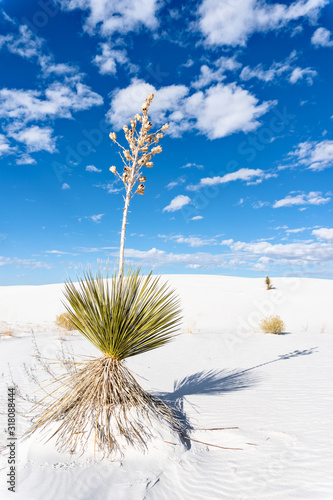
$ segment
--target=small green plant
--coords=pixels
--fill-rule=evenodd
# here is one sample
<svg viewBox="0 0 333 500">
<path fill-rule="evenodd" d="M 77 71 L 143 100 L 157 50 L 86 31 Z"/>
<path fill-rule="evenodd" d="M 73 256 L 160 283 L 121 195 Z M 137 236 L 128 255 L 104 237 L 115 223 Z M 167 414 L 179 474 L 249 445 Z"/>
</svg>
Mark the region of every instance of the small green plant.
<svg viewBox="0 0 333 500">
<path fill-rule="evenodd" d="M 55 323 L 58 326 L 68 331 L 72 331 L 75 330 L 75 326 L 72 323 L 70 319 L 70 313 L 69 315 L 68 311 L 57 316 Z"/>
<path fill-rule="evenodd" d="M 266 287 L 267 285 L 267 290 L 270 290 L 274 288 L 272 283 L 268 275 L 266 275 L 265 281 Z"/>
<path fill-rule="evenodd" d="M 266 333 L 279 334 L 283 332 L 285 328 L 285 325 L 279 315 L 275 315 L 277 316 L 270 316 L 260 321 L 259 324 L 260 328 Z"/>
</svg>

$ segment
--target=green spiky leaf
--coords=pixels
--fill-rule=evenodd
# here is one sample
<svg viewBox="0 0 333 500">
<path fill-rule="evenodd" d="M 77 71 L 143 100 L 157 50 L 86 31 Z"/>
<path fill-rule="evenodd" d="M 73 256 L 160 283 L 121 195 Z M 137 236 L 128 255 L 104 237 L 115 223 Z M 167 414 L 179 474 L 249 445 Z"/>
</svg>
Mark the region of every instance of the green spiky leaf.
<svg viewBox="0 0 333 500">
<path fill-rule="evenodd" d="M 105 354 L 121 360 L 162 346 L 171 340 L 177 333 L 181 318 L 180 302 L 174 291 L 170 289 L 167 283 L 161 283 L 160 277 L 153 277 L 151 272 L 146 276 L 140 275 L 140 269 L 133 271 L 130 267 L 125 274 L 117 278 L 115 274 L 109 279 L 107 273 L 104 277 L 101 268 L 95 277 L 91 270 L 83 272 L 83 276 L 78 276 L 78 283 L 74 284 L 70 279 L 65 284 L 65 296 L 67 300 L 66 306 L 71 322 L 80 333 Z"/>
</svg>

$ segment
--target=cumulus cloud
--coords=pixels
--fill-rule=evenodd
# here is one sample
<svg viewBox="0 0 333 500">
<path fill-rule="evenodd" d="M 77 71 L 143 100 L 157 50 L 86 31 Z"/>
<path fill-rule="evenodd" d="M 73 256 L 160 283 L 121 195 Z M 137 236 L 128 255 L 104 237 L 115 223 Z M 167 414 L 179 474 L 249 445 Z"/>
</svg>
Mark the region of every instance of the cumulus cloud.
<svg viewBox="0 0 333 500">
<path fill-rule="evenodd" d="M 248 91 L 232 83 L 225 85 L 219 83 L 209 88 L 204 92 L 198 91 L 189 95 L 189 89 L 183 85 L 174 85 L 163 87 L 158 90 L 141 80 L 134 78 L 127 88 L 113 91 L 110 109 L 107 114 L 107 118 L 118 131 L 127 120 L 137 112 L 148 93 L 153 92 L 156 96 L 150 108 L 150 113 L 153 123 L 161 124 L 167 121 L 170 123 L 170 135 L 179 136 L 185 131 L 195 129 L 211 139 L 221 138 L 236 132 L 248 132 L 256 129 L 261 123 L 257 120 L 276 104 L 275 101 L 259 103 L 258 99 Z"/>
<path fill-rule="evenodd" d="M 296 158 L 297 165 L 304 165 L 309 169 L 315 171 L 321 171 L 325 169 L 333 166 L 333 140 L 323 140 L 321 141 L 308 141 L 301 143 L 297 146 L 295 151 L 289 153 L 289 157 Z"/>
<path fill-rule="evenodd" d="M 0 117 L 10 120 L 19 120 L 24 123 L 35 120 L 44 120 L 48 118 L 72 118 L 72 112 L 76 111 L 85 110 L 103 103 L 102 97 L 98 94 L 92 91 L 90 87 L 82 83 L 79 77 L 66 78 L 65 82 L 55 82 L 49 85 L 43 92 L 36 90 L 25 90 L 2 88 L 0 91 Z"/>
<path fill-rule="evenodd" d="M 63 183 L 61 189 L 63 190 L 67 190 L 71 189 L 70 185 L 67 183 Z"/>
<path fill-rule="evenodd" d="M 243 68 L 240 74 L 240 78 L 245 81 L 256 78 L 265 82 L 271 82 L 281 77 L 285 77 L 290 83 L 294 84 L 303 79 L 305 79 L 310 86 L 313 82 L 313 78 L 317 75 L 316 71 L 310 68 L 300 68 L 294 64 L 297 57 L 296 51 L 292 51 L 286 60 L 279 62 L 274 62 L 268 69 L 264 69 L 261 63 L 253 68 L 246 66 Z"/>
<path fill-rule="evenodd" d="M 85 169 L 88 172 L 98 173 L 102 172 L 102 170 L 97 168 L 96 166 L 92 165 L 87 165 Z"/>
<path fill-rule="evenodd" d="M 203 88 L 209 85 L 213 82 L 220 82 L 226 78 L 225 72 L 230 71 L 234 71 L 240 68 L 241 64 L 236 61 L 236 56 L 230 57 L 226 57 L 222 56 L 214 62 L 215 69 L 211 69 L 209 66 L 205 65 L 201 66 L 200 71 L 200 75 L 192 84 L 193 88 L 199 89 Z"/>
<path fill-rule="evenodd" d="M 30 155 L 26 153 L 22 153 L 16 160 L 16 164 L 21 165 L 28 165 L 35 164 L 37 163 L 35 159 L 30 156 Z"/>
<path fill-rule="evenodd" d="M 2 127 L 9 137 L 26 146 L 26 152 L 17 151 L 22 159 L 26 153 L 44 150 L 53 153 L 56 149 L 56 138 L 52 136 L 53 130 L 50 126 L 44 127 L 31 123 L 62 118 L 72 118 L 74 112 L 85 110 L 103 103 L 102 97 L 81 81 L 81 75 L 68 77 L 62 82 L 55 82 L 47 86 L 44 91 L 25 89 L 15 89 L 1 88 L 0 93 L 0 116 L 3 120 Z"/>
<path fill-rule="evenodd" d="M 239 180 L 246 181 L 248 184 L 261 182 L 265 179 L 272 177 L 273 174 L 268 173 L 260 169 L 254 169 L 242 168 L 240 170 L 220 176 L 202 178 L 199 183 L 195 185 L 191 185 L 187 186 L 187 190 L 194 191 L 203 188 L 207 186 L 211 186 L 223 184 Z"/>
<path fill-rule="evenodd" d="M 173 212 L 177 211 L 181 209 L 185 206 L 191 203 L 191 199 L 187 196 L 183 195 L 177 195 L 170 203 L 170 204 L 165 207 L 164 206 L 163 212 Z"/>
<path fill-rule="evenodd" d="M 117 0 L 117 2 L 108 0 L 60 0 L 60 4 L 63 9 L 70 11 L 78 9 L 88 12 L 88 16 L 85 22 L 85 30 L 91 33 L 98 29 L 102 35 L 108 36 L 114 33 L 126 34 L 131 31 L 137 31 L 142 28 L 153 30 L 158 26 L 156 13 L 160 4 L 157 0 L 142 0 L 139 2 L 136 0 Z"/>
<path fill-rule="evenodd" d="M 328 203 L 331 199 L 329 196 L 323 197 L 321 192 L 310 192 L 307 194 L 303 193 L 297 194 L 290 194 L 284 198 L 275 202 L 273 205 L 273 208 L 289 207 L 293 206 L 304 205 L 320 205 Z"/>
<path fill-rule="evenodd" d="M 117 130 L 121 129 L 131 116 L 135 115 L 150 92 L 155 94 L 155 98 L 150 108 L 150 115 L 155 124 L 160 124 L 165 123 L 168 119 L 176 123 L 184 120 L 184 114 L 182 110 L 182 101 L 189 91 L 187 87 L 183 85 L 174 85 L 163 87 L 157 91 L 153 85 L 147 83 L 140 79 L 134 78 L 129 86 L 123 89 L 118 89 L 112 93 L 111 107 L 107 114 L 107 118 Z"/>
<path fill-rule="evenodd" d="M 321 27 L 320 26 L 313 34 L 311 40 L 312 43 L 316 48 L 321 47 L 333 47 L 333 40 L 331 37 L 331 32 L 325 28 Z"/>
<path fill-rule="evenodd" d="M 316 229 L 312 231 L 312 234 L 318 238 L 319 239 L 324 240 L 329 242 L 333 242 L 333 228 L 319 228 L 321 229 Z"/>
<path fill-rule="evenodd" d="M 41 128 L 41 127 L 35 125 L 23 129 L 16 132 L 16 131 L 9 129 L 8 135 L 13 138 L 17 141 L 26 145 L 27 147 L 27 152 L 33 152 L 40 151 L 44 150 L 52 153 L 56 151 L 56 138 L 52 136 L 53 132 L 52 128 L 48 127 Z"/>
<path fill-rule="evenodd" d="M 19 28 L 19 32 L 14 34 L 14 33 L 9 34 L 5 37 L 2 37 L 2 43 L 0 39 L 0 47 L 5 45 L 8 51 L 21 57 L 28 59 L 39 56 L 44 42 L 41 38 L 37 37 L 26 25 L 20 25 Z"/>
<path fill-rule="evenodd" d="M 114 49 L 107 43 L 100 44 L 100 49 L 101 53 L 95 56 L 93 60 L 94 64 L 98 66 L 100 74 L 110 74 L 114 75 L 117 71 L 117 65 L 123 65 L 129 63 L 126 51 L 123 49 Z"/>
<path fill-rule="evenodd" d="M 305 17 L 311 20 L 316 20 L 321 9 L 330 2 L 327 0 L 297 0 L 288 5 L 280 3 L 269 3 L 264 1 L 252 0 L 236 0 L 224 2 L 216 2 L 216 0 L 203 0 L 198 10 L 198 27 L 204 36 L 207 44 L 214 46 L 226 45 L 233 46 L 245 46 L 248 39 L 255 32 L 266 32 L 283 28 L 289 23 Z"/>
<path fill-rule="evenodd" d="M 197 215 L 199 216 L 194 216 L 188 220 L 194 220 L 192 221 L 201 220 L 203 219 L 203 216 Z"/>
<path fill-rule="evenodd" d="M 310 68 L 303 68 L 297 67 L 293 69 L 291 74 L 289 78 L 290 83 L 294 84 L 301 80 L 305 79 L 309 85 L 313 85 L 313 80 L 317 75 L 317 71 L 314 70 Z"/>
</svg>

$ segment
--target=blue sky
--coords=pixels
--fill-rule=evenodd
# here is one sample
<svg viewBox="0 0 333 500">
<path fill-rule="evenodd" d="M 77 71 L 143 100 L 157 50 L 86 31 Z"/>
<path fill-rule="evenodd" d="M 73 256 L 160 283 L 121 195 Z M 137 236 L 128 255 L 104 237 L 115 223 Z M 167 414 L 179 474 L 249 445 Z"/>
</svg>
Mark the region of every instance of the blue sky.
<svg viewBox="0 0 333 500">
<path fill-rule="evenodd" d="M 327 0 L 297 0 L 290 2 L 243 0 L 204 0 L 184 2 L 165 0 L 57 0 L 0 0 L 0 153 L 1 169 L 0 280 L 1 285 L 59 283 L 80 266 L 107 259 L 116 264 L 123 202 L 122 187 L 109 170 L 110 165 L 121 165 L 117 149 L 107 135 L 114 130 L 125 146 L 122 128 L 139 110 L 149 92 L 156 94 L 149 115 L 155 127 L 167 122 L 171 125 L 161 144 L 164 149 L 147 172 L 146 194 L 132 199 L 126 242 L 126 260 L 159 273 L 200 273 L 256 277 L 271 275 L 333 278 L 332 168 L 333 164 L 333 108 L 332 104 L 333 4 Z"/>
</svg>

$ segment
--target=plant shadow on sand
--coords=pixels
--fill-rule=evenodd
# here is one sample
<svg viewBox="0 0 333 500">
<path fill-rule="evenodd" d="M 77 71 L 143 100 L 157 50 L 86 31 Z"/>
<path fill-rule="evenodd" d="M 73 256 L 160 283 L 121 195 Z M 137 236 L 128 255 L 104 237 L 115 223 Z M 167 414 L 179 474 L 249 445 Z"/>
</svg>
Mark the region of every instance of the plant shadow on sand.
<svg viewBox="0 0 333 500">
<path fill-rule="evenodd" d="M 163 400 L 171 406 L 182 426 L 184 431 L 180 437 L 186 449 L 191 449 L 190 433 L 196 429 L 191 423 L 184 409 L 184 403 L 186 396 L 201 395 L 218 395 L 227 392 L 242 390 L 246 389 L 258 383 L 260 376 L 252 371 L 272 363 L 297 357 L 309 355 L 316 352 L 317 347 L 312 348 L 303 350 L 297 350 L 281 355 L 274 359 L 243 370 L 212 370 L 197 372 L 174 382 L 174 391 L 169 393 L 155 393 L 155 396 Z"/>
</svg>

